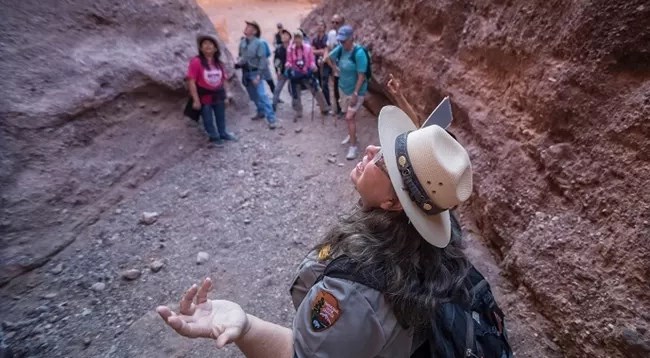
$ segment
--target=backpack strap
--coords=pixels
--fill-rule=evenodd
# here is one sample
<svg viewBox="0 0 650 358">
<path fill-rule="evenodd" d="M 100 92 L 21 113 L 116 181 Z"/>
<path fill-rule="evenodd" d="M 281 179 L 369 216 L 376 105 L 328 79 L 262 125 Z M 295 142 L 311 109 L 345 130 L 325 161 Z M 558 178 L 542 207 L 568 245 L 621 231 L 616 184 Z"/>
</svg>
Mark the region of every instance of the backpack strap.
<svg viewBox="0 0 650 358">
<path fill-rule="evenodd" d="M 360 46 L 356 44 L 355 44 L 350 57 L 351 61 L 356 65 L 356 56 L 358 49 L 359 51 Z"/>
<path fill-rule="evenodd" d="M 488 333 L 484 328 L 479 329 L 478 332 L 472 332 L 472 341 L 468 340 L 466 346 L 469 354 L 469 349 L 475 347 L 477 351 L 473 351 L 478 355 L 482 355 L 486 352 L 481 351 L 482 346 L 476 345 L 476 334 L 482 335 L 484 334 L 491 335 L 500 341 L 502 346 L 502 352 L 506 353 L 505 357 L 512 357 L 512 350 L 509 344 L 506 331 L 504 325 L 505 316 L 503 312 L 497 304 L 491 291 L 489 284 L 482 274 L 472 266 L 468 274 L 468 280 L 471 287 L 470 292 L 472 312 L 477 312 L 482 319 L 486 320 L 488 325 L 494 327 L 492 331 Z M 474 321 L 470 315 L 468 323 L 474 330 Z"/>
<path fill-rule="evenodd" d="M 355 57 L 358 46 L 359 47 L 356 43 L 355 46 L 352 51 L 351 60 L 352 62 L 356 64 L 356 60 Z M 337 45 L 341 47 L 341 49 L 338 54 L 337 58 L 337 62 L 340 62 L 344 49 L 342 45 Z"/>
<path fill-rule="evenodd" d="M 468 275 L 471 286 L 470 293 L 472 307 L 484 307 L 491 313 L 489 317 L 485 317 L 490 319 L 490 323 L 497 327 L 499 334 L 503 333 L 503 320 L 505 316 L 503 312 L 496 303 L 488 282 L 476 268 L 472 266 Z"/>
<path fill-rule="evenodd" d="M 376 290 L 382 292 L 385 290 L 385 280 L 378 270 L 376 270 L 371 267 L 362 267 L 358 262 L 354 261 L 344 254 L 330 261 L 323 273 L 316 279 L 315 283 L 320 282 L 325 276 L 335 278 L 343 279 L 359 283 Z"/>
<path fill-rule="evenodd" d="M 465 314 L 466 318 L 466 343 L 465 345 L 466 349 L 466 353 L 465 353 L 467 357 L 471 357 L 475 339 L 474 336 L 474 321 L 472 316 L 470 312 L 466 310 Z"/>
<path fill-rule="evenodd" d="M 339 44 L 338 46 L 342 47 L 341 48 L 336 59 L 337 65 L 340 62 L 342 55 L 343 50 L 342 45 Z"/>
</svg>

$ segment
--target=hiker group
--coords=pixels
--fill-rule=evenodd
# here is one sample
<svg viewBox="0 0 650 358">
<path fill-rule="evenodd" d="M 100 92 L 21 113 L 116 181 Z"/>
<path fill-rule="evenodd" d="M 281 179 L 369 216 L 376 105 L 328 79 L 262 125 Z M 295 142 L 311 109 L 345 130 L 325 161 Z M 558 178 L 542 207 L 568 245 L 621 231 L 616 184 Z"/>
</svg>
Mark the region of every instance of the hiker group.
<svg viewBox="0 0 650 358">
<path fill-rule="evenodd" d="M 359 154 L 356 131 L 356 115 L 363 105 L 371 74 L 371 58 L 366 48 L 355 43 L 353 26 L 345 25 L 343 16 L 334 15 L 331 20 L 331 26 L 328 32 L 325 20 L 319 22 L 311 39 L 302 28 L 290 33 L 281 23 L 277 24 L 277 32 L 274 37 L 274 50 L 272 54 L 269 43 L 262 38 L 259 23 L 246 20 L 244 34 L 239 45 L 235 68 L 241 71 L 242 82 L 256 110 L 253 120 L 265 119 L 270 129 L 277 128 L 276 110 L 282 102 L 281 94 L 287 83 L 295 122 L 302 120 L 304 112 L 301 95 L 303 90 L 309 91 L 318 105 L 321 117 L 332 115 L 346 121 L 348 132 L 341 145 L 349 145 L 346 156 L 349 161 L 357 158 Z M 224 140 L 238 140 L 233 134 L 226 131 L 225 114 L 225 104 L 230 98 L 226 89 L 227 79 L 233 75 L 226 73 L 217 39 L 207 34 L 197 37 L 199 54 L 191 60 L 187 74 L 190 97 L 184 113 L 196 120 L 200 117 L 211 142 L 221 146 Z M 275 71 L 278 82 L 276 86 L 271 71 L 271 65 Z M 266 94 L 265 83 L 272 93 L 271 98 Z M 268 61 L 273 54 L 272 66 Z"/>
<path fill-rule="evenodd" d="M 390 357 L 458 357 L 513 358 L 508 340 L 504 314 L 498 306 L 487 281 L 468 259 L 463 250 L 461 225 L 453 211 L 471 196 L 473 189 L 473 173 L 469 154 L 448 128 L 452 118 L 450 101 L 446 97 L 427 119 L 421 120 L 401 91 L 399 81 L 390 74 L 387 89 L 399 106 L 382 107 L 378 120 L 379 146 L 369 145 L 349 176 L 359 196 L 358 205 L 350 214 L 340 219 L 304 258 L 290 286 L 290 295 L 297 314 L 290 329 L 248 314 L 237 303 L 225 300 L 209 300 L 207 296 L 213 285 L 209 277 L 199 285 L 192 285 L 181 298 L 178 314 L 165 305 L 156 309 L 163 320 L 178 333 L 186 337 L 214 339 L 219 349 L 232 342 L 248 357 L 348 357 L 353 358 Z M 259 40 L 259 25 L 247 21 L 245 36 L 240 44 L 238 67 L 242 70 L 244 84 L 257 110 L 255 119 L 266 119 L 271 130 L 276 126 L 275 109 L 279 103 L 279 94 L 288 82 L 297 121 L 302 116 L 301 89 L 308 89 L 319 104 L 322 115 L 328 115 L 333 102 L 329 102 L 329 76 L 333 77 L 336 111 L 344 113 L 348 127 L 348 160 L 358 156 L 355 116 L 363 103 L 371 75 L 370 56 L 365 48 L 354 43 L 354 30 L 337 15 L 332 18 L 333 29 L 326 35 L 324 23 L 320 23 L 316 35 L 310 39 L 301 31 L 291 33 L 278 24 L 274 64 L 279 84 L 271 83 L 263 59 L 269 57 L 270 49 Z M 215 115 L 217 126 L 204 124 L 207 132 L 219 140 L 237 140 L 225 130 L 222 113 L 224 68 L 217 62 L 209 62 L 214 56 L 211 40 L 199 38 L 200 54 L 190 65 L 192 105 L 207 116 Z M 265 93 L 265 82 L 275 91 L 272 102 Z M 206 83 L 216 85 L 210 90 L 201 89 Z"/>
</svg>

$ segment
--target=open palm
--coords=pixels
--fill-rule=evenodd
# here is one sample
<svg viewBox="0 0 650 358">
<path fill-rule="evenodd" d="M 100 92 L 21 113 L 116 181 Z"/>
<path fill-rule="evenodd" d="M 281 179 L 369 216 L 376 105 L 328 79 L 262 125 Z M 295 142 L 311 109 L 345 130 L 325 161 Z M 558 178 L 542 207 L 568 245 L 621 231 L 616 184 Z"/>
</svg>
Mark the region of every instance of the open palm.
<svg viewBox="0 0 650 358">
<path fill-rule="evenodd" d="M 240 306 L 234 302 L 223 300 L 208 300 L 207 295 L 212 287 L 212 281 L 208 277 L 200 286 L 194 285 L 184 294 L 180 302 L 180 315 L 165 306 L 158 306 L 157 311 L 166 323 L 181 335 L 191 338 L 210 338 L 215 339 L 218 347 L 220 348 L 242 336 L 249 329 L 249 323 L 246 314 Z"/>
</svg>

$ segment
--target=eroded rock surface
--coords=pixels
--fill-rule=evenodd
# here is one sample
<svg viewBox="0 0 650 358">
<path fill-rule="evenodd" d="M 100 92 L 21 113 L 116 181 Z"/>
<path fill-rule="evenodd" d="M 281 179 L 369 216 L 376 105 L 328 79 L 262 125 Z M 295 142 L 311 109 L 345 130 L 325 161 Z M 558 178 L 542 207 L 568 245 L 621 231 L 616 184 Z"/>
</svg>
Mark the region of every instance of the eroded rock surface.
<svg viewBox="0 0 650 358">
<path fill-rule="evenodd" d="M 372 47 L 373 71 L 379 83 L 385 83 L 390 72 L 400 79 L 406 95 L 424 118 L 446 94 L 452 97 L 455 121 L 452 129 L 469 148 L 475 171 L 475 194 L 464 212 L 472 214 L 521 296 L 549 321 L 546 332 L 559 346 L 554 347 L 570 356 L 648 357 L 650 294 L 647 289 L 649 277 L 650 189 L 650 7 L 646 1 L 611 2 L 483 1 L 336 1 L 325 2 L 305 20 L 308 27 L 318 18 L 340 13 L 356 28 L 360 41 Z"/>
<path fill-rule="evenodd" d="M 73 241 L 80 229 L 96 221 L 101 213 L 158 172 L 162 165 L 171 165 L 194 147 L 177 148 L 186 134 L 182 129 L 181 99 L 184 95 L 184 78 L 188 59 L 197 53 L 195 38 L 198 33 L 215 33 L 214 27 L 194 0 L 58 1 L 52 6 L 33 0 L 16 2 L 1 0 L 2 20 L 0 24 L 0 71 L 3 81 L 0 91 L 0 218 L 0 263 L 0 285 L 25 271 L 43 264 L 48 258 Z M 234 85 L 236 97 L 243 98 L 241 88 Z M 227 52 L 225 58 L 232 70 L 231 56 Z"/>
</svg>

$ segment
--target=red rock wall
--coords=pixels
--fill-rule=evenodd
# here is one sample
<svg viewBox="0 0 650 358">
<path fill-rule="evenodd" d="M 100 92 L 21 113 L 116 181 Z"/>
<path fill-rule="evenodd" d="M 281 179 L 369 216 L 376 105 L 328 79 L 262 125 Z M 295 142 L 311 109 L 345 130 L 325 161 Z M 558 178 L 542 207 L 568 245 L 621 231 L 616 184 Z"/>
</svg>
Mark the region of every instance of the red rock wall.
<svg viewBox="0 0 650 358">
<path fill-rule="evenodd" d="M 417 1 L 327 1 L 305 19 L 308 28 L 316 19 L 340 13 L 356 28 L 360 42 L 372 46 L 373 71 L 379 84 L 386 81 L 390 72 L 401 80 L 405 93 L 422 116 L 427 115 L 446 94 L 452 97 L 455 121 L 452 128 L 469 148 L 475 171 L 475 192 L 466 210 L 470 212 L 510 278 L 528 304 L 552 322 L 547 332 L 568 356 L 650 357 L 650 163 L 650 4 L 645 1 L 612 2 L 608 1 Z"/>
</svg>

